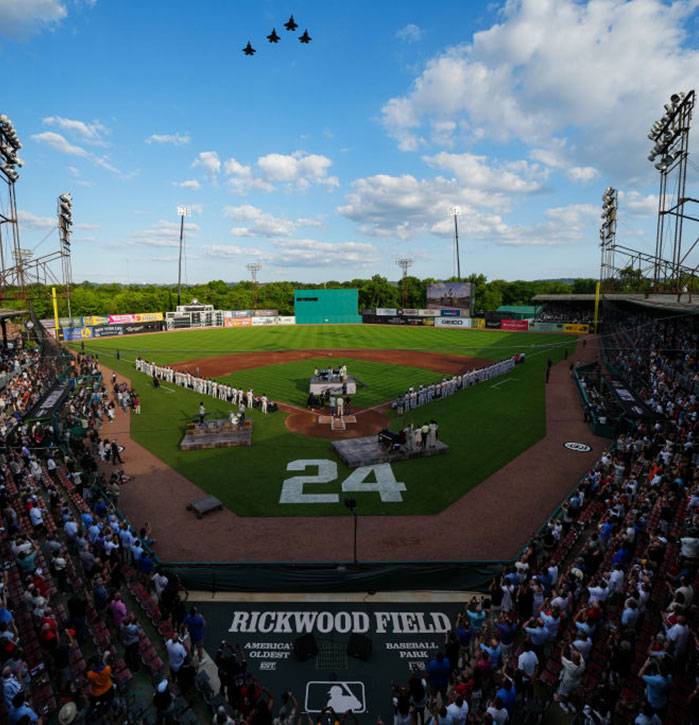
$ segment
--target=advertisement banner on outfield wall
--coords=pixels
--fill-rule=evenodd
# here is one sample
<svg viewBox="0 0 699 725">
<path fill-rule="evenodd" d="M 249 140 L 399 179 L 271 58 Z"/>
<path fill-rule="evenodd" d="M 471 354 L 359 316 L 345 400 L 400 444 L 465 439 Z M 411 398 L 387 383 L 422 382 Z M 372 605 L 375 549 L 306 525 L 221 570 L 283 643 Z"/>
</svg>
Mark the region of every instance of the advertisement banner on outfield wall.
<svg viewBox="0 0 699 725">
<path fill-rule="evenodd" d="M 92 328 L 92 337 L 95 338 L 104 337 L 119 336 L 124 334 L 124 325 L 105 325 Z"/>
<path fill-rule="evenodd" d="M 470 320 L 467 318 L 440 317 L 434 319 L 435 326 L 440 327 L 448 327 L 460 329 L 468 329 L 470 326 Z"/>
<path fill-rule="evenodd" d="M 398 312 L 396 308 L 377 308 L 375 314 L 378 316 L 396 316 Z"/>
<path fill-rule="evenodd" d="M 421 317 L 434 317 L 439 316 L 439 310 L 435 309 L 419 309 L 416 314 Z"/>
<path fill-rule="evenodd" d="M 500 320 L 490 319 L 486 319 L 485 322 L 485 328 L 490 329 L 500 329 L 501 327 L 501 322 Z"/>
<path fill-rule="evenodd" d="M 585 334 L 589 334 L 589 325 L 585 324 L 579 324 L 566 323 L 564 326 L 564 332 L 566 333 Z"/>
<path fill-rule="evenodd" d="M 150 313 L 122 314 L 109 316 L 109 324 L 123 324 L 149 322 L 162 321 L 164 318 L 162 312 L 154 312 Z"/>
<path fill-rule="evenodd" d="M 75 328 L 63 328 L 63 340 L 68 341 L 83 340 L 92 338 L 92 333 L 93 331 L 91 327 L 77 327 Z"/>
<path fill-rule="evenodd" d="M 485 318 L 471 318 L 471 327 L 481 329 L 486 327 L 486 322 Z"/>
<path fill-rule="evenodd" d="M 461 314 L 461 310 L 457 309 L 443 309 L 439 310 L 441 317 L 459 317 Z"/>
<path fill-rule="evenodd" d="M 251 317 L 253 313 L 251 310 L 236 310 L 231 312 L 231 317 L 241 318 Z"/>
<path fill-rule="evenodd" d="M 564 332 L 564 323 L 546 322 L 532 322 L 530 319 L 529 324 L 529 329 L 538 332 L 545 332 L 549 333 L 556 332 Z"/>
<path fill-rule="evenodd" d="M 262 309 L 260 310 L 255 310 L 251 313 L 253 317 L 274 317 L 279 315 L 278 309 Z"/>
<path fill-rule="evenodd" d="M 398 316 L 415 317 L 420 316 L 418 309 L 408 308 L 398 309 L 397 312 Z"/>
<path fill-rule="evenodd" d="M 422 318 L 423 325 L 426 326 L 434 326 L 435 324 L 435 318 L 433 317 L 425 317 L 427 318 Z"/>
<path fill-rule="evenodd" d="M 224 318 L 224 327 L 239 327 L 252 326 L 252 317 L 235 317 L 231 318 Z"/>
<path fill-rule="evenodd" d="M 275 325 L 296 325 L 296 320 L 295 316 L 279 316 L 275 318 Z"/>
<path fill-rule="evenodd" d="M 163 322 L 150 322 L 122 325 L 124 334 L 135 334 L 159 331 L 163 329 Z"/>
<path fill-rule="evenodd" d="M 517 320 L 503 319 L 500 326 L 502 330 L 515 331 L 528 331 L 529 327 L 527 320 Z"/>
<path fill-rule="evenodd" d="M 81 317 L 69 318 L 65 318 L 61 317 L 59 320 L 59 328 L 78 328 L 82 327 L 82 321 Z M 50 320 L 52 327 L 55 327 L 55 323 L 53 319 Z"/>
<path fill-rule="evenodd" d="M 252 317 L 252 326 L 270 326 L 274 325 L 274 319 L 276 318 L 266 316 L 264 317 Z"/>
<path fill-rule="evenodd" d="M 102 325 L 110 323 L 110 316 L 102 316 L 95 315 L 91 316 L 82 316 L 82 326 L 95 326 Z"/>
</svg>

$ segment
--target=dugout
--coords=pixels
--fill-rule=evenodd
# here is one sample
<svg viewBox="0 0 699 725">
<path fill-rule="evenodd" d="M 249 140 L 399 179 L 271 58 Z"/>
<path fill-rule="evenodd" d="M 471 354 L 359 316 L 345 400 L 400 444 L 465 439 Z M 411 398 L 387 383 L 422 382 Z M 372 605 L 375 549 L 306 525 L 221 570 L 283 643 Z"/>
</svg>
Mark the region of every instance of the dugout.
<svg viewBox="0 0 699 725">
<path fill-rule="evenodd" d="M 358 289 L 315 289 L 311 290 L 294 290 L 294 308 L 296 319 L 296 324 L 324 324 L 361 323 L 362 319 L 358 312 Z"/>
</svg>

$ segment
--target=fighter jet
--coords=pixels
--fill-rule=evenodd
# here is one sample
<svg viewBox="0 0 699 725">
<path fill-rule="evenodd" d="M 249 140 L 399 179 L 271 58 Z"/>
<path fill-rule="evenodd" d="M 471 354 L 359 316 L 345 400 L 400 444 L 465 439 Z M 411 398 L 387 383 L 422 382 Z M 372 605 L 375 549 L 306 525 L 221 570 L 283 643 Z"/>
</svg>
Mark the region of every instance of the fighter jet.
<svg viewBox="0 0 699 725">
<path fill-rule="evenodd" d="M 287 31 L 294 31 L 298 28 L 298 24 L 294 21 L 293 13 L 289 19 L 289 21 L 283 26 L 285 27 Z"/>
<path fill-rule="evenodd" d="M 299 38 L 300 42 L 304 44 L 309 44 L 312 39 L 308 34 L 307 28 Z"/>
<path fill-rule="evenodd" d="M 251 45 L 250 41 L 249 40 L 246 46 L 243 50 L 244 54 L 250 56 L 254 55 L 256 51 Z"/>
<path fill-rule="evenodd" d="M 266 36 L 270 43 L 278 43 L 279 39 L 281 38 L 277 35 L 275 27 L 274 29 L 273 27 L 272 33 L 267 36 Z"/>
</svg>

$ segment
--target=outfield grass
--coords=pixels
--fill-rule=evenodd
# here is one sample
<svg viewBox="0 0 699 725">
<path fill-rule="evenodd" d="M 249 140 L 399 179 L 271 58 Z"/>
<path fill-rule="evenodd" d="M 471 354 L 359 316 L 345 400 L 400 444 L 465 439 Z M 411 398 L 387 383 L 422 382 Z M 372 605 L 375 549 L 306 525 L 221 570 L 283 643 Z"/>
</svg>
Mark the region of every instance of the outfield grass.
<svg viewBox="0 0 699 725">
<path fill-rule="evenodd" d="M 515 351 L 527 350 L 527 362 L 500 379 L 474 387 L 412 412 L 415 424 L 434 417 L 440 425 L 440 438 L 451 447 L 448 455 L 391 464 L 395 478 L 406 485 L 402 503 L 383 503 L 376 492 L 363 491 L 353 492 L 362 514 L 427 514 L 439 512 L 541 438 L 545 432 L 544 373 L 548 356 L 556 362 L 576 343 L 571 336 L 354 326 L 345 326 L 335 331 L 322 327 L 237 330 L 212 330 L 139 337 L 137 350 L 134 338 L 88 341 L 85 349 L 99 353 L 104 364 L 131 378 L 142 399 L 142 415 L 132 417 L 131 432 L 133 438 L 241 516 L 306 515 L 346 515 L 341 484 L 351 473 L 336 457 L 329 440 L 310 438 L 289 432 L 284 425 L 286 415 L 282 412 L 267 416 L 253 410 L 253 446 L 182 452 L 178 447 L 186 421 L 195 417 L 201 395 L 166 384 L 155 390 L 146 375 L 135 372 L 132 361 L 140 350 L 150 353 L 144 356 L 166 363 L 205 356 L 218 347 L 218 354 L 232 352 L 226 341 L 235 340 L 238 349 L 244 349 L 327 348 L 401 348 L 439 350 L 497 359 Z M 339 493 L 339 503 L 279 504 L 282 481 L 304 472 L 287 472 L 287 463 L 301 459 L 328 459 L 337 465 L 337 480 L 304 485 L 305 493 Z M 294 370 L 287 382 L 288 389 L 300 391 L 298 380 L 307 380 L 315 361 L 309 360 L 237 372 L 233 378 L 242 382 L 243 373 L 255 376 L 258 383 L 268 373 L 274 376 L 282 369 Z M 379 377 L 395 366 L 348 359 L 348 367 L 360 377 L 358 364 L 375 366 Z M 214 417 L 225 417 L 231 407 L 207 397 L 204 402 Z M 400 390 L 411 383 L 401 374 L 394 379 Z M 420 380 L 427 381 L 435 371 L 419 369 Z M 197 336 L 203 349 L 193 350 L 191 336 Z M 111 357 L 117 347 L 121 353 L 121 361 Z M 160 353 L 156 350 L 172 350 L 179 345 L 180 352 Z M 315 475 L 313 466 L 305 474 Z M 282 330 L 286 335 L 269 334 Z"/>
<path fill-rule="evenodd" d="M 441 380 L 443 375 L 439 372 L 422 368 L 339 357 L 315 358 L 269 366 L 241 370 L 218 379 L 230 385 L 247 389 L 251 386 L 255 392 L 260 394 L 264 393 L 272 400 L 281 401 L 305 408 L 309 389 L 309 382 L 315 367 L 320 369 L 347 365 L 349 375 L 360 379 L 367 387 L 358 386 L 357 394 L 351 397 L 354 406 L 369 407 L 391 399 L 411 385 L 427 384 Z"/>
</svg>

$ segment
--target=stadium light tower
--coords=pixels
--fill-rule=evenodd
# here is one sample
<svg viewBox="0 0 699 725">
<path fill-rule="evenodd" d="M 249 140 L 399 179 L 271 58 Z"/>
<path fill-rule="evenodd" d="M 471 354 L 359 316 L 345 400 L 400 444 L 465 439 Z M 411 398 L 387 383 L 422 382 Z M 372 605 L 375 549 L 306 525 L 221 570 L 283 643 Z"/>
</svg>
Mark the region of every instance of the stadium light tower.
<svg viewBox="0 0 699 725">
<path fill-rule="evenodd" d="M 246 266 L 251 275 L 252 280 L 253 298 L 253 310 L 257 310 L 257 274 L 262 268 L 262 264 L 258 263 L 248 263 Z"/>
<path fill-rule="evenodd" d="M 681 296 L 683 270 L 685 261 L 699 240 L 695 241 L 683 255 L 682 248 L 682 233 L 684 220 L 697 221 L 695 212 L 687 215 L 684 205 L 698 201 L 686 195 L 687 166 L 689 153 L 689 132 L 695 100 L 695 91 L 672 93 L 669 103 L 664 105 L 664 115 L 651 126 L 648 137 L 654 144 L 647 158 L 660 173 L 660 181 L 654 276 L 654 285 L 657 290 L 669 281 L 670 290 Z M 665 241 L 672 234 L 672 249 L 663 249 Z"/>
<path fill-rule="evenodd" d="M 72 231 L 73 222 L 72 207 L 72 197 L 70 193 L 63 193 L 58 197 L 57 204 L 58 225 L 59 233 L 61 258 L 65 291 L 67 299 L 68 311 L 68 318 L 72 317 L 71 306 L 72 269 L 71 256 L 71 247 L 70 238 Z"/>
<path fill-rule="evenodd" d="M 454 219 L 455 241 L 455 248 L 457 267 L 457 281 L 461 283 L 460 262 L 458 228 L 458 217 L 461 212 L 458 206 L 449 207 L 448 215 Z"/>
<path fill-rule="evenodd" d="M 402 257 L 395 260 L 396 265 L 402 269 L 402 294 L 403 308 L 407 308 L 407 272 L 409 268 L 413 263 L 413 259 L 404 257 Z"/>
<path fill-rule="evenodd" d="M 617 220 L 618 198 L 617 190 L 609 186 L 605 191 L 602 198 L 602 223 L 600 229 L 601 250 L 600 281 L 602 287 L 612 286 L 615 272 L 615 248 Z"/>
<path fill-rule="evenodd" d="M 178 275 L 178 297 L 177 299 L 178 307 L 181 303 L 181 275 L 182 257 L 183 243 L 184 217 L 191 217 L 191 211 L 188 207 L 178 206 L 177 212 L 180 217 L 181 221 L 180 227 L 179 248 Z"/>
</svg>

